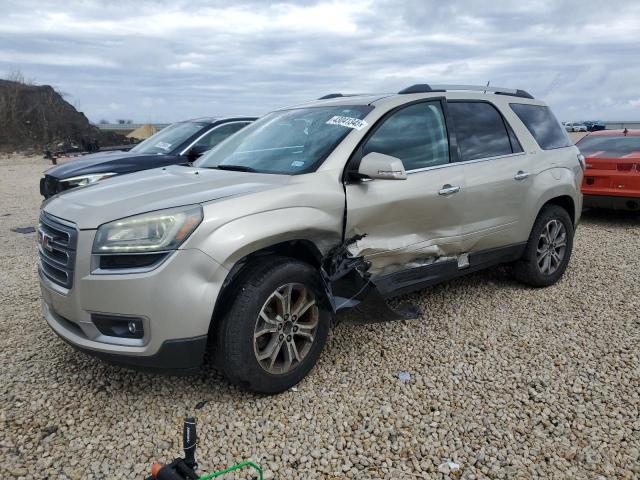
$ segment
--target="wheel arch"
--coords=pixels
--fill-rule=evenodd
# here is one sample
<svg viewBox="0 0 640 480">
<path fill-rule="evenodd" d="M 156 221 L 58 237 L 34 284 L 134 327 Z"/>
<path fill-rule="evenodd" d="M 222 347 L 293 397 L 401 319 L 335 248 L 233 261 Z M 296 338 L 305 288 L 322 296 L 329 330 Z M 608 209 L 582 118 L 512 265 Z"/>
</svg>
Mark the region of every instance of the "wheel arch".
<svg viewBox="0 0 640 480">
<path fill-rule="evenodd" d="M 574 228 L 580 219 L 580 210 L 582 206 L 582 202 L 580 190 L 580 179 L 576 178 L 576 173 L 572 168 L 556 166 L 556 167 L 548 169 L 535 176 L 532 193 L 536 199 L 535 203 L 530 207 L 529 213 L 530 217 L 528 222 L 530 227 L 527 231 L 527 236 L 543 208 L 547 205 L 556 205 L 566 210 L 570 217 Z"/>
<path fill-rule="evenodd" d="M 232 298 L 230 294 L 242 280 L 243 274 L 248 268 L 256 262 L 269 256 L 276 257 L 286 257 L 301 261 L 319 269 L 322 261 L 323 255 L 319 247 L 311 240 L 299 238 L 295 238 L 284 241 L 280 241 L 254 250 L 237 260 L 229 271 L 218 293 L 214 307 L 209 329 L 209 337 L 214 332 L 219 319 L 223 316 Z"/>
<path fill-rule="evenodd" d="M 573 225 L 575 226 L 576 222 L 576 205 L 573 199 L 570 195 L 561 195 L 552 198 L 548 200 L 541 206 L 539 210 L 538 215 L 543 208 L 548 205 L 555 205 L 560 207 L 564 209 L 569 215 L 571 219 Z"/>
</svg>

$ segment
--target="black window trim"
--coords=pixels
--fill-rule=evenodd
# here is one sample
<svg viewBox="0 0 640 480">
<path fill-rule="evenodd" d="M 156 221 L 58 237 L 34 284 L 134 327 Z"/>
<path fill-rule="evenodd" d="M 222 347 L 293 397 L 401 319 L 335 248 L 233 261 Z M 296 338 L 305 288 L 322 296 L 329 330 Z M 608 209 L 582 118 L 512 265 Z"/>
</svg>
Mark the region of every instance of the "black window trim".
<svg viewBox="0 0 640 480">
<path fill-rule="evenodd" d="M 459 150 L 459 146 L 456 137 L 456 146 L 458 149 L 458 164 L 477 163 L 477 162 L 486 161 L 505 158 L 514 156 L 525 155 L 524 148 L 520 139 L 515 131 L 503 114 L 497 105 L 490 101 L 482 99 L 464 99 L 461 98 L 457 99 L 448 99 L 446 103 L 486 103 L 492 106 L 497 112 L 502 119 L 512 151 L 512 153 L 487 157 L 483 157 L 470 160 L 461 160 L 461 154 Z M 509 134 L 509 128 L 513 133 L 513 134 L 520 145 L 522 152 L 513 152 L 514 147 L 511 141 L 511 137 Z M 454 131 L 454 135 L 457 135 L 455 123 L 452 120 L 452 130 Z"/>
<path fill-rule="evenodd" d="M 367 132 L 354 149 L 346 163 L 343 172 L 343 183 L 360 183 L 362 179 L 353 174 L 357 171 L 363 156 L 362 153 L 364 145 L 369 139 L 389 117 L 401 110 L 416 104 L 439 102 L 444 118 L 449 148 L 449 161 L 443 164 L 420 168 L 418 169 L 406 170 L 407 174 L 416 173 L 432 169 L 445 167 L 457 163 L 458 155 L 457 143 L 451 127 L 452 123 L 450 115 L 447 108 L 447 100 L 443 95 L 438 97 L 429 97 L 407 102 L 392 108 L 380 117 Z"/>
</svg>

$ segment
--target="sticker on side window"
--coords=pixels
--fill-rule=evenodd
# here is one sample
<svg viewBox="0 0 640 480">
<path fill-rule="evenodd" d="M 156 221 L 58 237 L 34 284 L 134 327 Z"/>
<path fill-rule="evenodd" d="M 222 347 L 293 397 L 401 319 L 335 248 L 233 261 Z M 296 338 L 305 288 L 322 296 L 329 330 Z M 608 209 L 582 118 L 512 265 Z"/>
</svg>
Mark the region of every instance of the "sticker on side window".
<svg viewBox="0 0 640 480">
<path fill-rule="evenodd" d="M 293 161 L 291 164 L 292 167 L 303 167 L 305 163 L 306 162 L 302 161 L 296 160 L 297 161 Z"/>
<path fill-rule="evenodd" d="M 155 144 L 155 147 L 159 148 L 163 150 L 167 151 L 170 149 L 171 145 L 170 143 L 163 142 L 159 142 Z"/>
<path fill-rule="evenodd" d="M 343 116 L 334 116 L 326 122 L 326 124 L 337 125 L 358 130 L 358 131 L 366 127 L 368 124 L 366 121 L 351 117 Z"/>
</svg>

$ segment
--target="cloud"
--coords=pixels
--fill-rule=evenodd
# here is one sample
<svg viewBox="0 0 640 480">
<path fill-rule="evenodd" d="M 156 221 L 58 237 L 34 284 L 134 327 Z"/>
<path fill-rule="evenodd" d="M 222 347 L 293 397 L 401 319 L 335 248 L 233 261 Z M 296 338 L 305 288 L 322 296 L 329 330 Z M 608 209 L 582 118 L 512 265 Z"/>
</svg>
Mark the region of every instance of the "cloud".
<svg viewBox="0 0 640 480">
<path fill-rule="evenodd" d="M 184 61 L 177 63 L 168 65 L 167 68 L 171 69 L 180 70 L 195 70 L 197 69 L 201 66 L 197 64 L 189 61 Z"/>
<path fill-rule="evenodd" d="M 143 107 L 148 108 L 167 105 L 167 101 L 163 98 L 145 97 L 144 97 L 140 99 L 140 103 Z"/>
<path fill-rule="evenodd" d="M 108 115 L 112 104 L 118 104 L 118 114 L 139 121 L 173 121 L 190 117 L 265 113 L 272 109 L 314 98 L 329 92 L 392 92 L 414 83 L 452 83 L 491 84 L 524 89 L 547 101 L 564 121 L 585 118 L 628 119 L 637 115 L 637 81 L 640 65 L 635 61 L 640 30 L 640 3 L 630 0 L 617 2 L 615 8 L 603 8 L 600 2 L 587 0 L 577 3 L 564 1 L 496 2 L 416 0 L 374 0 L 278 2 L 205 0 L 139 1 L 134 5 L 120 2 L 76 1 L 46 3 L 33 0 L 0 0 L 0 75 L 19 68 L 28 77 L 70 93 L 93 121 Z"/>
</svg>

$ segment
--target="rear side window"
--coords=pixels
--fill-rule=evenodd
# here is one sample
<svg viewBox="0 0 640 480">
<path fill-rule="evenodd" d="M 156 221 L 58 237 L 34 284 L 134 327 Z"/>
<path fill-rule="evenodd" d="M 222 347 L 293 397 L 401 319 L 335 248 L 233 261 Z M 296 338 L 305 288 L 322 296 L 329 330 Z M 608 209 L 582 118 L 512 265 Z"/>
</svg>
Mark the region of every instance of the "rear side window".
<svg viewBox="0 0 640 480">
<path fill-rule="evenodd" d="M 449 147 L 446 126 L 443 113 L 439 102 L 422 102 L 405 107 L 395 112 L 385 119 L 366 142 L 363 148 L 363 156 L 372 152 L 382 153 L 401 159 L 406 170 L 414 170 L 449 163 Z"/>
<path fill-rule="evenodd" d="M 511 134 L 501 115 L 493 105 L 485 102 L 450 102 L 448 106 L 456 131 L 456 136 L 460 153 L 460 160 L 464 161 L 513 154 L 512 153 L 522 151 L 515 135 Z M 514 144 L 515 150 L 511 145 Z"/>
<path fill-rule="evenodd" d="M 512 109 L 524 124 L 539 145 L 543 150 L 547 150 L 566 147 L 573 145 L 565 131 L 552 112 L 549 107 L 536 105 L 524 104 L 514 104 L 510 104 Z"/>
</svg>

